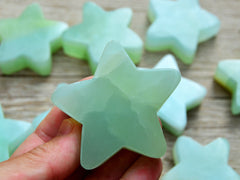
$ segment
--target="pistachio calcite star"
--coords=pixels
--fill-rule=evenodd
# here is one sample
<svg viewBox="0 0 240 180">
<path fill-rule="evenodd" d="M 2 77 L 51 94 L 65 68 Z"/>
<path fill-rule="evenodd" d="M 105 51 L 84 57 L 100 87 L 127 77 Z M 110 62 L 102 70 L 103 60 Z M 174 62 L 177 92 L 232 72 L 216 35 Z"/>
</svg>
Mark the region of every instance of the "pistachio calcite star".
<svg viewBox="0 0 240 180">
<path fill-rule="evenodd" d="M 180 80 L 180 76 L 179 72 L 173 69 L 137 69 L 123 48 L 117 42 L 110 42 L 106 47 L 101 58 L 93 79 L 74 83 L 69 85 L 62 85 L 58 87 L 52 96 L 53 103 L 64 112 L 79 122 L 83 125 L 81 144 L 81 155 L 80 160 L 83 167 L 87 169 L 92 169 L 100 165 L 121 149 L 125 148 L 153 158 L 159 158 L 166 152 L 166 144 L 159 121 L 157 117 L 157 112 L 160 107 L 176 87 Z"/>
<path fill-rule="evenodd" d="M 240 72 L 240 60 L 226 60 L 219 62 L 214 76 L 215 80 L 224 87 L 232 93 L 232 101 L 231 110 L 234 115 L 240 114 L 240 80 L 239 76 Z"/>
<path fill-rule="evenodd" d="M 192 62 L 197 48 L 197 44 L 207 40 L 214 36 L 218 33 L 220 27 L 220 23 L 217 17 L 201 8 L 199 5 L 198 0 L 178 0 L 174 1 L 170 0 L 150 0 L 148 16 L 152 24 L 147 32 L 146 39 L 146 49 L 150 51 L 170 50 L 180 59 L 187 64 L 191 64 Z"/>
<path fill-rule="evenodd" d="M 11 156 L 15 151 L 27 138 L 27 137 L 33 133 L 41 122 L 43 121 L 50 111 L 49 109 L 48 111 L 46 111 L 40 114 L 36 117 L 34 119 L 31 124 L 31 126 L 23 133 L 12 141 L 9 145 L 9 152 Z"/>
<path fill-rule="evenodd" d="M 164 128 L 165 128 L 175 135 L 178 136 L 183 133 L 187 123 L 187 110 L 189 110 L 199 105 L 205 96 L 206 94 L 206 88 L 195 82 L 189 79 L 182 77 L 181 76 L 181 80 L 177 87 L 160 109 L 157 114 L 161 120 Z M 162 59 L 161 59 L 157 65 L 153 68 L 159 69 L 164 68 L 171 68 L 179 70 L 177 63 L 175 59 L 172 55 L 167 55 Z"/>
<path fill-rule="evenodd" d="M 105 11 L 101 8 L 95 4 L 91 2 L 84 3 L 83 12 L 83 22 L 68 29 L 63 35 L 63 48 L 65 53 L 73 57 L 83 59 L 87 59 L 89 63 L 91 69 L 93 73 L 95 72 L 97 65 L 105 47 L 107 43 L 113 40 L 119 42 L 124 48 L 134 63 L 139 63 L 142 53 L 143 43 L 139 36 L 129 28 L 130 22 L 132 17 L 132 13 L 131 9 L 127 8 L 123 8 L 112 11 Z"/>
<path fill-rule="evenodd" d="M 10 155 L 9 152 L 9 146 L 11 142 L 12 142 L 20 136 L 21 136 L 30 128 L 31 124 L 27 122 L 16 120 L 8 119 L 4 117 L 1 106 L 0 104 L 0 162 L 4 161 L 8 159 Z"/>
<path fill-rule="evenodd" d="M 61 36 L 63 32 L 67 29 L 68 25 L 62 22 L 52 21 L 45 19 L 43 14 L 38 4 L 33 4 L 28 6 L 18 18 L 12 19 L 4 19 L 0 20 L 0 39 L 1 43 L 0 48 L 0 68 L 3 74 L 11 74 L 16 72 L 25 68 L 29 68 L 31 69 L 40 75 L 49 75 L 51 71 L 52 62 L 51 61 L 51 54 L 57 50 L 61 47 Z"/>
<path fill-rule="evenodd" d="M 207 145 L 203 146 L 198 143 L 189 137 L 183 136 L 178 138 L 174 147 L 173 152 L 174 161 L 176 165 L 168 172 L 163 176 L 162 180 L 205 180 L 240 180 L 240 176 L 228 165 L 229 147 L 229 144 L 227 140 L 223 138 L 219 138 Z"/>
</svg>

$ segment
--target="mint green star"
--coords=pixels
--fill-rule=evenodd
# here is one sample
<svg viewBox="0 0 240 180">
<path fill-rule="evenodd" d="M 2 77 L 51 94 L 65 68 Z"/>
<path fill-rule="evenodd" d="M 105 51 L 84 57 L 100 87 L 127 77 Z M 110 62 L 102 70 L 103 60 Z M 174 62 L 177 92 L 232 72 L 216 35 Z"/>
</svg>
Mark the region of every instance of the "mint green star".
<svg viewBox="0 0 240 180">
<path fill-rule="evenodd" d="M 49 75 L 51 71 L 52 62 L 51 61 L 51 54 L 61 47 L 61 35 L 68 26 L 64 23 L 55 21 L 50 21 L 45 19 L 42 12 L 40 8 L 37 4 L 33 4 L 28 6 L 18 18 L 14 19 L 6 19 L 0 20 L 0 39 L 1 43 L 0 48 L 0 68 L 3 74 L 11 74 L 16 72 L 25 68 L 29 68 L 41 75 Z"/>
<path fill-rule="evenodd" d="M 113 40 L 119 42 L 124 48 L 134 63 L 139 63 L 140 59 L 141 59 L 143 43 L 139 36 L 128 27 L 130 23 L 132 15 L 131 9 L 127 8 L 123 8 L 112 11 L 107 12 L 95 4 L 91 2 L 84 3 L 83 12 L 83 22 L 68 29 L 63 35 L 63 49 L 66 54 L 76 58 L 84 59 L 88 59 L 90 67 L 93 73 L 95 72 L 97 65 L 105 47 L 107 43 Z"/>
<path fill-rule="evenodd" d="M 223 138 L 219 138 L 215 140 L 206 146 L 202 146 L 189 137 L 183 136 L 178 138 L 173 151 L 174 160 L 177 165 L 169 171 L 162 179 L 163 180 L 206 180 L 240 180 L 240 176 L 228 165 L 229 147 L 228 141 Z"/>
<path fill-rule="evenodd" d="M 187 110 L 189 110 L 199 105 L 205 96 L 206 94 L 206 88 L 205 88 L 199 84 L 189 79 L 182 77 L 180 82 L 177 87 L 171 95 L 163 105 L 157 113 L 162 122 L 163 126 L 173 134 L 178 136 L 183 133 L 187 123 Z M 173 68 L 179 70 L 178 67 L 177 63 L 175 59 L 172 55 L 168 55 L 159 61 L 159 63 L 153 68 Z"/>
<path fill-rule="evenodd" d="M 146 49 L 150 51 L 170 50 L 180 59 L 187 64 L 191 64 L 193 60 L 197 48 L 197 44 L 205 41 L 216 35 L 218 32 L 220 27 L 220 23 L 217 17 L 202 9 L 199 5 L 197 0 L 178 0 L 174 1 L 170 0 L 150 0 L 150 3 L 148 15 L 151 22 L 154 22 L 150 27 L 147 32 L 146 39 Z"/>
<path fill-rule="evenodd" d="M 122 148 L 128 149 L 150 157 L 159 158 L 166 152 L 166 145 L 160 124 L 157 117 L 157 111 L 175 88 L 180 80 L 179 72 L 173 69 L 137 69 L 129 57 L 121 46 L 115 42 L 111 42 L 106 46 L 93 79 L 79 82 L 68 85 L 63 85 L 57 88 L 52 97 L 52 102 L 64 112 L 79 122 L 83 125 L 81 145 L 81 163 L 84 168 L 88 169 L 92 169 L 100 165 Z"/>
<path fill-rule="evenodd" d="M 239 77 L 240 73 L 240 60 L 226 60 L 219 62 L 219 63 L 214 76 L 215 80 L 232 93 L 232 101 L 231 110 L 234 115 L 240 114 L 240 81 Z"/>
<path fill-rule="evenodd" d="M 21 136 L 29 129 L 31 124 L 27 122 L 16 120 L 9 119 L 5 118 L 4 117 L 2 110 L 1 105 L 0 106 L 0 146 L 0 162 L 4 161 L 8 159 L 10 154 L 9 153 L 9 145 L 16 139 Z"/>
</svg>

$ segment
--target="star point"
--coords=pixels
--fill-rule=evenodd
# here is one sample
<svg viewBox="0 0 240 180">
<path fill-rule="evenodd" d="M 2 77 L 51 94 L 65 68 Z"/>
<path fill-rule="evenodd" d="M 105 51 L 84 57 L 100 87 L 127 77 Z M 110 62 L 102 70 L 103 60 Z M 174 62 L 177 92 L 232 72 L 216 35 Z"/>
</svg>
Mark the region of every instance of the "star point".
<svg viewBox="0 0 240 180">
<path fill-rule="evenodd" d="M 14 139 L 14 141 L 10 142 L 9 146 L 8 150 L 9 148 L 9 154 L 12 155 L 19 146 L 26 140 L 29 135 L 33 133 L 41 122 L 43 121 L 50 111 L 49 109 L 48 111 L 46 111 L 40 114 L 34 118 L 29 128 L 25 131 L 21 135 Z"/>
<path fill-rule="evenodd" d="M 29 5 L 22 13 L 19 17 L 19 19 L 20 19 L 24 20 L 25 18 L 28 19 L 28 18 L 32 19 L 34 17 L 36 19 L 44 19 L 44 15 L 40 7 L 37 3 L 32 3 L 34 4 Z"/>
<path fill-rule="evenodd" d="M 0 106 L 0 124 L 1 122 L 0 131 L 0 162 L 7 160 L 10 156 L 9 149 L 9 145 L 18 138 L 18 137 L 23 135 L 30 127 L 30 123 L 22 121 L 16 120 L 8 119 L 4 117 L 1 105 Z"/>
<path fill-rule="evenodd" d="M 180 79 L 179 72 L 173 69 L 145 69 L 143 70 L 137 69 L 125 51 L 118 43 L 110 42 L 106 47 L 100 61 L 94 77 L 92 79 L 75 83 L 68 85 L 62 85 L 56 90 L 52 96 L 52 100 L 54 104 L 71 117 L 80 122 L 83 126 L 81 145 L 81 163 L 85 169 L 92 169 L 98 166 L 104 162 L 120 149 L 124 148 L 152 157 L 159 158 L 166 152 L 166 145 L 160 124 L 157 117 L 156 113 L 159 108 L 164 102 L 175 88 Z"/>
</svg>

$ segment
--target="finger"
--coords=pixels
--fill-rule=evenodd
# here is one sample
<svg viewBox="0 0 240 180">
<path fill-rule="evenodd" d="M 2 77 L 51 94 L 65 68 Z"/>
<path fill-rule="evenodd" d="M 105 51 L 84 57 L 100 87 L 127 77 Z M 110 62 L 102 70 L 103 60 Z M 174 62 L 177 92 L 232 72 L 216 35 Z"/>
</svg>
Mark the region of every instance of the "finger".
<svg viewBox="0 0 240 180">
<path fill-rule="evenodd" d="M 100 179 L 106 179 L 111 180 L 111 179 L 115 180 L 116 179 L 120 179 L 120 178 L 124 173 L 135 161 L 139 156 L 140 155 L 136 153 L 125 149 L 123 149 L 99 167 L 91 171 L 90 172 L 87 176 L 86 178 L 87 180 L 91 179 L 95 179 L 96 177 Z"/>
<path fill-rule="evenodd" d="M 62 123 L 64 119 L 68 119 L 70 117 L 67 115 L 58 108 L 57 107 L 53 107 L 51 111 L 46 117 L 40 124 L 35 131 L 35 132 L 39 137 L 40 138 L 45 142 L 47 142 L 56 136 L 58 132 L 59 128 Z"/>
<path fill-rule="evenodd" d="M 33 133 L 21 144 L 13 154 L 11 157 L 12 158 L 16 157 L 25 153 L 35 148 L 40 145 L 45 144 L 43 143 L 47 142 L 56 136 L 60 126 L 64 119 L 66 119 L 70 117 L 68 116 L 59 109 L 57 107 L 53 107 L 49 114 L 46 117 L 40 124 L 37 128 L 34 133 Z"/>
<path fill-rule="evenodd" d="M 121 179 L 124 180 L 129 180 L 127 179 L 136 180 L 155 180 L 159 179 L 160 176 L 162 171 L 162 164 L 161 159 L 150 158 L 145 156 L 141 156 L 126 172 L 122 177 Z"/>
<path fill-rule="evenodd" d="M 92 79 L 94 76 L 90 76 L 86 77 L 80 80 L 81 81 Z"/>
<path fill-rule="evenodd" d="M 47 179 L 63 179 L 70 175 L 79 166 L 80 160 L 80 149 L 81 129 L 81 125 L 72 119 L 68 119 L 63 122 L 60 129 L 59 128 L 58 136 L 46 143 L 36 148 L 31 151 L 20 156 L 7 161 L 0 165 L 0 179 L 6 179 L 7 176 L 10 179 Z"/>
</svg>

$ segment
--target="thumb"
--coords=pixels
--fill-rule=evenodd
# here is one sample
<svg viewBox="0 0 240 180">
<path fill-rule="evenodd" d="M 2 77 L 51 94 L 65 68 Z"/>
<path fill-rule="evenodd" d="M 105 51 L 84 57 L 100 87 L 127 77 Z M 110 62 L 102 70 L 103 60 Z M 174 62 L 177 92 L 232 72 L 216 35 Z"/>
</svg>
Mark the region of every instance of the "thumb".
<svg viewBox="0 0 240 180">
<path fill-rule="evenodd" d="M 37 147 L 34 149 L 20 156 L 11 159 L 0 164 L 0 179 L 63 179 L 70 175 L 79 167 L 80 163 L 80 149 L 81 131 L 81 127 L 79 123 L 74 120 L 70 118 L 63 121 L 59 130 L 57 136 L 50 141 Z"/>
</svg>

